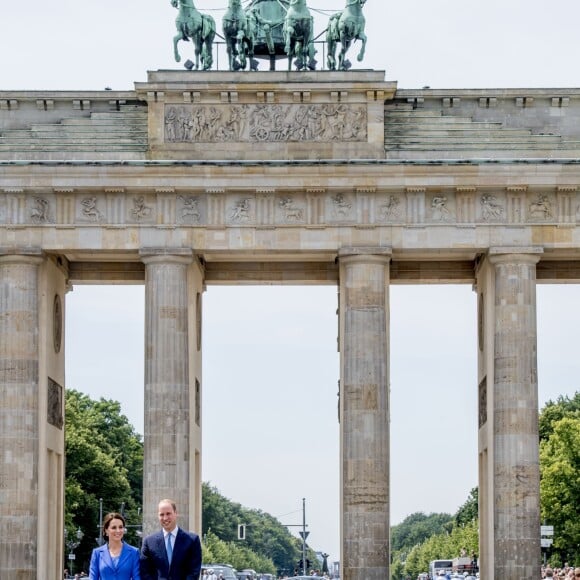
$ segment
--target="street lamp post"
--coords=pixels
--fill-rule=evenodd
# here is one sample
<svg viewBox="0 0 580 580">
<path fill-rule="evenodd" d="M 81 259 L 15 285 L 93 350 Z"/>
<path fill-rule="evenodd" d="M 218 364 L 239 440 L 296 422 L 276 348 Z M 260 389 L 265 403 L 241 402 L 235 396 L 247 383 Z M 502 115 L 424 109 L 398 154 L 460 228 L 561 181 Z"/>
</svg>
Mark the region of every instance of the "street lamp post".
<svg viewBox="0 0 580 580">
<path fill-rule="evenodd" d="M 68 557 L 71 577 L 73 574 L 74 561 L 76 557 L 74 551 L 79 546 L 84 535 L 82 531 L 79 526 L 74 536 L 75 537 L 68 538 L 68 531 L 66 528 L 64 531 L 64 536 L 65 544 L 68 550 Z"/>
</svg>

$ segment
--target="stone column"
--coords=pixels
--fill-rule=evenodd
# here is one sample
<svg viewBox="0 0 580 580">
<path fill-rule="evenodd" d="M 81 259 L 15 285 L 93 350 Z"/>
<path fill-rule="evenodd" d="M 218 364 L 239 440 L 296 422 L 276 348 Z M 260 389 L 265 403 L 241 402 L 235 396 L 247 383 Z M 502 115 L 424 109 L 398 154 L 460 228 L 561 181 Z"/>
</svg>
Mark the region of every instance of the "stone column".
<svg viewBox="0 0 580 580">
<path fill-rule="evenodd" d="M 340 414 L 341 448 L 341 539 L 342 543 L 341 564 L 343 580 L 384 580 L 390 578 L 389 565 L 389 506 L 389 267 L 391 250 L 383 248 L 346 248 L 339 251 L 340 273 L 340 340 L 341 362 Z"/>
<path fill-rule="evenodd" d="M 160 499 L 169 498 L 176 501 L 181 525 L 187 527 L 189 518 L 190 464 L 190 413 L 188 278 L 188 269 L 192 261 L 192 251 L 187 250 L 142 250 L 141 257 L 146 266 L 145 287 L 145 325 L 144 460 L 143 519 L 144 533 L 148 534 L 159 527 L 157 519 L 157 506 Z"/>
<path fill-rule="evenodd" d="M 541 562 L 540 534 L 539 456 L 536 303 L 536 266 L 540 256 L 533 254 L 506 253 L 499 249 L 490 255 L 490 261 L 495 269 L 495 316 L 492 408 L 493 424 L 493 487 L 494 517 L 493 578 L 505 580 L 518 580 L 537 577 Z"/>
<path fill-rule="evenodd" d="M 39 425 L 39 269 L 42 259 L 40 253 L 33 255 L 0 255 L 0 488 L 1 492 L 0 517 L 0 578 L 17 578 L 21 580 L 37 580 Z"/>
</svg>

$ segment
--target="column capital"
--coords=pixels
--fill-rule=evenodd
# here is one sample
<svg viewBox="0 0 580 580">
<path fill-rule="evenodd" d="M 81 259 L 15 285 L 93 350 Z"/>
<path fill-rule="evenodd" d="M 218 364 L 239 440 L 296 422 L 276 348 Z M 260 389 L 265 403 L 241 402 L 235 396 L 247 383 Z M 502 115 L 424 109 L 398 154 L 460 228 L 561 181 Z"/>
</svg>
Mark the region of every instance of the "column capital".
<svg viewBox="0 0 580 580">
<path fill-rule="evenodd" d="M 150 247 L 140 249 L 139 254 L 142 262 L 147 265 L 154 263 L 166 263 L 191 264 L 193 261 L 193 250 L 190 248 L 158 248 Z"/>
<path fill-rule="evenodd" d="M 358 247 L 354 247 L 344 247 L 339 249 L 338 254 L 338 258 L 340 262 L 355 260 L 367 261 L 371 260 L 376 261 L 380 261 L 385 263 L 389 263 L 392 257 L 392 247 L 384 247 L 362 246 Z"/>
<path fill-rule="evenodd" d="M 16 264 L 20 263 L 23 264 L 41 264 L 44 260 L 44 252 L 39 248 L 33 248 L 29 247 L 23 248 L 6 248 L 0 247 L 0 263 L 5 264 L 9 263 Z"/>
<path fill-rule="evenodd" d="M 489 249 L 488 256 L 491 263 L 494 264 L 507 263 L 516 261 L 522 263 L 530 263 L 535 264 L 539 262 L 544 251 L 542 247 L 527 246 L 525 247 L 493 247 Z"/>
</svg>

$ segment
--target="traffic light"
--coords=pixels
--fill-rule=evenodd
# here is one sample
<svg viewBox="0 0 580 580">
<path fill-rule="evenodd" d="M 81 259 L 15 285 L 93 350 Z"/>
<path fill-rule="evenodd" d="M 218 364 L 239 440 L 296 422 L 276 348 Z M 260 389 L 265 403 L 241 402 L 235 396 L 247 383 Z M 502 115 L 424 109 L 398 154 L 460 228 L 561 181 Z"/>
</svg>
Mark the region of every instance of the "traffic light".
<svg viewBox="0 0 580 580">
<path fill-rule="evenodd" d="M 245 524 L 238 524 L 238 539 L 241 540 L 245 540 L 246 532 L 245 528 L 246 528 Z"/>
</svg>

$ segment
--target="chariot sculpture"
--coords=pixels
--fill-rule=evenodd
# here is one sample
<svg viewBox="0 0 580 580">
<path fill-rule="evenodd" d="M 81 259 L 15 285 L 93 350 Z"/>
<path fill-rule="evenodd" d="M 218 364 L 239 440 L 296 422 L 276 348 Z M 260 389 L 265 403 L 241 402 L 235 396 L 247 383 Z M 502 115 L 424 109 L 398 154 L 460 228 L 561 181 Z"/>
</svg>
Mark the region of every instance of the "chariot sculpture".
<svg viewBox="0 0 580 580">
<path fill-rule="evenodd" d="M 227 52 L 229 69 L 234 71 L 247 69 L 258 70 L 258 59 L 270 59 L 270 70 L 275 70 L 275 60 L 287 57 L 289 71 L 293 66 L 298 70 L 316 70 L 314 21 L 306 0 L 249 0 L 244 8 L 241 0 L 228 0 L 228 5 L 222 20 L 222 30 Z M 362 9 L 367 0 L 347 0 L 344 10 L 332 15 L 329 20 L 325 39 L 328 47 L 327 66 L 330 70 L 348 70 L 351 66 L 345 55 L 354 41 L 360 40 L 362 45 L 357 57 L 359 62 L 363 60 L 366 48 L 365 21 Z M 187 61 L 186 68 L 209 70 L 213 64 L 213 43 L 217 32 L 213 16 L 197 11 L 193 0 L 170 0 L 172 5 L 180 10 L 176 19 L 177 34 L 173 40 L 175 61 L 181 61 L 177 45 L 180 40 L 190 40 L 194 43 L 195 62 Z M 336 53 L 339 43 L 341 46 L 337 61 Z"/>
</svg>

